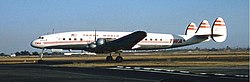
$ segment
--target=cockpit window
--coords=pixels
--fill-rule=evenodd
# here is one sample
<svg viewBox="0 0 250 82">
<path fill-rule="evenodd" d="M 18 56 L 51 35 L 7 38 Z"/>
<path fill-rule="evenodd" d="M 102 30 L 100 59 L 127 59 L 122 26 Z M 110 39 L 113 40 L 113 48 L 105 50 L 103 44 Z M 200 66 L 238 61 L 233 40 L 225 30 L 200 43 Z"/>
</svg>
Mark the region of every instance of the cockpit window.
<svg viewBox="0 0 250 82">
<path fill-rule="evenodd" d="M 43 39 L 45 38 L 40 36 L 38 39 Z"/>
</svg>

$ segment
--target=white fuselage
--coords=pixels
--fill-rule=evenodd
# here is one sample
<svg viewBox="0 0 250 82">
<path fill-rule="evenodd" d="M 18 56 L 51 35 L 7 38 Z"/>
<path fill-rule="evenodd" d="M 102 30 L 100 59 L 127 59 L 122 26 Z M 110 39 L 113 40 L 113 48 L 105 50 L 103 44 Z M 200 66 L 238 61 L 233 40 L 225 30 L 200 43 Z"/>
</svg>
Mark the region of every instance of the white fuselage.
<svg viewBox="0 0 250 82">
<path fill-rule="evenodd" d="M 68 32 L 58 33 L 40 36 L 39 38 L 31 42 L 31 45 L 32 47 L 44 49 L 44 48 L 51 49 L 65 49 L 80 50 L 84 50 L 88 47 L 86 46 L 91 43 L 96 41 L 96 39 L 100 38 L 113 39 L 117 39 L 132 33 L 133 32 L 116 32 L 98 31 L 79 31 L 75 32 Z M 209 38 L 196 38 L 192 36 L 194 35 L 177 35 L 169 34 L 151 33 L 147 33 L 147 36 L 133 47 L 132 49 L 136 49 L 140 50 L 145 49 L 143 50 L 154 49 L 164 49 L 177 47 L 189 45 L 199 43 L 204 41 L 208 39 Z"/>
</svg>

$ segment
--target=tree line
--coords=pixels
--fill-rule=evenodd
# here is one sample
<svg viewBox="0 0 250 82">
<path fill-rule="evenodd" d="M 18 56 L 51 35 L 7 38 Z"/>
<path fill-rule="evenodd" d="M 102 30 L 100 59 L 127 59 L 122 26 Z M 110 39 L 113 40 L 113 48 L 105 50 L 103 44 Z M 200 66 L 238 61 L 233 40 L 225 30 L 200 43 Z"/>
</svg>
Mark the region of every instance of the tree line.
<svg viewBox="0 0 250 82">
<path fill-rule="evenodd" d="M 22 50 L 24 51 L 18 51 L 14 53 L 9 54 L 1 53 L 0 51 L 0 56 L 9 56 L 13 54 L 15 54 L 15 56 L 33 56 L 31 55 L 35 56 L 40 54 L 40 52 L 30 52 L 26 50 Z M 53 52 L 51 53 L 45 52 L 42 54 L 47 55 L 63 55 L 63 53 L 61 52 Z"/>
<path fill-rule="evenodd" d="M 39 53 L 37 52 L 30 52 L 25 50 L 23 51 L 19 51 L 14 53 L 10 53 L 13 54 L 17 55 L 16 56 L 28 55 L 32 56 L 30 55 L 39 55 Z M 10 54 L 0 53 L 0 56 L 5 56 L 10 55 Z"/>
</svg>

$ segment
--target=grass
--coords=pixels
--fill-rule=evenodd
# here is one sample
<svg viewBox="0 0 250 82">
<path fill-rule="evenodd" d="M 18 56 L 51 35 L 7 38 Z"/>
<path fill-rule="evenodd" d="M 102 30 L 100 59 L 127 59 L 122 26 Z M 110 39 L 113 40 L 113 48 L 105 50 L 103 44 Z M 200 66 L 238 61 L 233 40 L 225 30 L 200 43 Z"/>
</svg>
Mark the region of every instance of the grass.
<svg viewBox="0 0 250 82">
<path fill-rule="evenodd" d="M 52 66 L 56 66 L 83 67 L 101 67 L 120 66 L 118 65 L 127 66 L 133 66 L 148 67 L 146 66 L 155 67 L 170 67 L 187 66 L 214 67 L 220 66 L 223 67 L 232 67 L 245 66 L 249 66 L 249 52 L 218 52 L 220 53 L 212 52 L 204 52 L 200 53 L 175 53 L 171 54 L 167 53 L 150 53 L 150 55 L 145 55 L 142 53 L 135 53 L 138 55 L 128 54 L 123 54 L 124 62 L 120 63 L 112 62 L 106 62 L 105 59 L 107 55 L 86 56 L 74 56 L 76 57 L 71 56 L 67 57 L 68 56 L 47 56 L 43 59 L 44 61 L 61 62 L 71 62 L 73 63 L 68 63 L 52 64 Z M 0 57 L 0 64 L 8 64 L 27 63 L 36 63 L 36 60 L 39 60 L 38 56 L 23 56 L 21 57 Z M 115 58 L 116 55 L 112 56 Z"/>
<path fill-rule="evenodd" d="M 141 67 L 149 67 L 165 69 L 180 70 L 189 71 L 193 73 L 208 73 L 215 74 L 213 73 L 232 74 L 230 75 L 239 74 L 248 75 L 249 73 L 249 52 L 191 52 L 193 53 L 177 52 L 170 53 L 168 52 L 164 52 L 162 53 L 156 52 L 154 53 L 125 53 L 122 55 L 124 59 L 125 60 L 121 63 L 111 62 L 106 62 L 105 59 L 107 55 L 108 54 L 104 54 L 93 56 L 89 56 L 85 55 L 81 56 L 46 56 L 42 59 L 47 62 L 43 64 L 56 67 L 60 66 L 65 67 L 110 67 L 122 66 Z M 35 64 L 39 58 L 38 56 L 20 56 L 16 57 L 0 57 L 0 64 Z M 114 58 L 118 55 L 114 53 L 113 58 Z"/>
</svg>

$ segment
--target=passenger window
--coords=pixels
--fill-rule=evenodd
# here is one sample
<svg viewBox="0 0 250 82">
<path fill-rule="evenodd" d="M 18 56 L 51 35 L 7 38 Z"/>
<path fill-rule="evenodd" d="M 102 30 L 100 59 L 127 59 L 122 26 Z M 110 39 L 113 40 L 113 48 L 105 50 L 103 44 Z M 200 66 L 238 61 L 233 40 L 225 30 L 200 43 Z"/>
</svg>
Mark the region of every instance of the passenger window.
<svg viewBox="0 0 250 82">
<path fill-rule="evenodd" d="M 75 37 L 74 40 L 77 40 Z"/>
<path fill-rule="evenodd" d="M 62 39 L 65 40 L 65 38 Z"/>
<path fill-rule="evenodd" d="M 71 38 L 68 39 L 71 40 Z"/>
<path fill-rule="evenodd" d="M 84 40 L 82 39 L 81 37 L 80 41 Z"/>
</svg>

